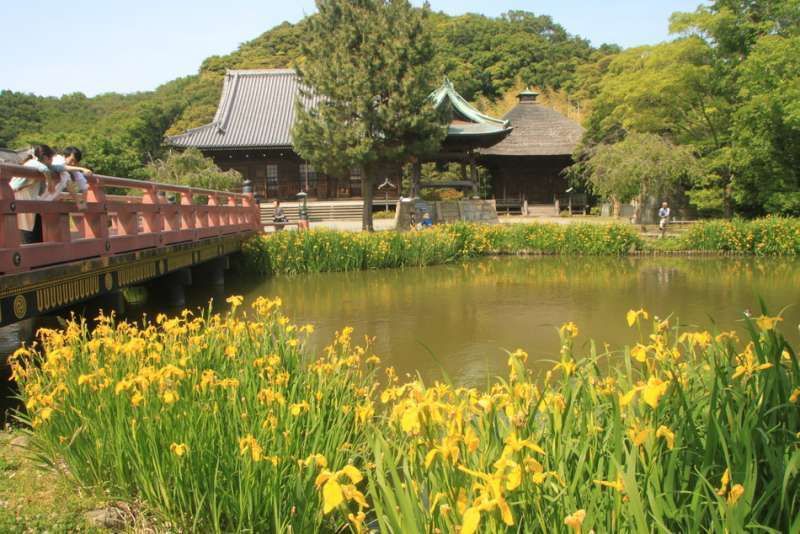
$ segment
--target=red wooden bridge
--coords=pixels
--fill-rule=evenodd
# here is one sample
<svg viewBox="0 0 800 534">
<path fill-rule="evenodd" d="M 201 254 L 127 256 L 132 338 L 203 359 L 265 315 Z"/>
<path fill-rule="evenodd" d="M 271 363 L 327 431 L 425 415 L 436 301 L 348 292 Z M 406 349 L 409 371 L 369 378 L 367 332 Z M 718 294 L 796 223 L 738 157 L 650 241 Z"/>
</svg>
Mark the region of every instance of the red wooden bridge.
<svg viewBox="0 0 800 534">
<path fill-rule="evenodd" d="M 258 207 L 250 193 L 234 193 L 97 175 L 89 176 L 85 204 L 67 192 L 57 201 L 16 200 L 9 184 L 11 177 L 46 178 L 30 167 L 0 163 L 0 325 L 8 324 L 156 278 L 180 275 L 172 284 L 186 284 L 186 271 L 191 267 L 213 264 L 218 266 L 232 253 L 239 251 L 244 240 L 261 230 Z M 42 243 L 23 244 L 17 222 L 19 213 L 41 214 L 43 237 Z"/>
</svg>

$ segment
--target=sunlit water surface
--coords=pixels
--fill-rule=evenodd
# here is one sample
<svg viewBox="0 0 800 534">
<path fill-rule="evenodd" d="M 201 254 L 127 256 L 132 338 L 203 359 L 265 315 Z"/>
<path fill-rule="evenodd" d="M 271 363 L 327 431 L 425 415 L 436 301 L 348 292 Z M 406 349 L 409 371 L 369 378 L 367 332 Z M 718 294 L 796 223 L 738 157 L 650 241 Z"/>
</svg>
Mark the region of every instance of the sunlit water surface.
<svg viewBox="0 0 800 534">
<path fill-rule="evenodd" d="M 708 329 L 737 329 L 744 334 L 743 313 L 760 314 L 760 297 L 774 314 L 784 309 L 783 331 L 794 345 L 799 341 L 798 326 L 800 319 L 800 262 L 781 260 L 678 258 L 578 258 L 538 257 L 486 259 L 463 264 L 425 268 L 270 278 L 256 284 L 229 284 L 228 291 L 243 293 L 249 300 L 261 295 L 282 297 L 286 313 L 297 323 L 313 323 L 316 329 L 310 344 L 319 350 L 345 325 L 353 326 L 358 334 L 374 337 L 374 349 L 387 365 L 394 365 L 400 373 L 419 374 L 426 379 L 438 379 L 444 370 L 455 383 L 478 385 L 506 372 L 505 350 L 526 349 L 534 363 L 557 358 L 559 347 L 558 326 L 572 320 L 581 329 L 576 346 L 588 352 L 590 339 L 618 347 L 638 341 L 638 333 L 627 326 L 625 312 L 643 307 L 661 318 L 669 316 L 684 325 Z"/>
<path fill-rule="evenodd" d="M 194 286 L 188 294 L 189 306 L 204 306 L 211 297 L 220 309 L 227 294 L 243 294 L 249 301 L 261 295 L 282 298 L 285 312 L 298 324 L 312 323 L 316 328 L 308 343 L 312 350 L 320 351 L 344 325 L 355 327 L 356 338 L 373 337 L 373 348 L 386 365 L 393 365 L 401 375 L 419 375 L 430 382 L 446 374 L 457 384 L 481 385 L 506 372 L 506 352 L 520 347 L 529 353 L 531 364 L 543 368 L 559 354 L 557 327 L 570 320 L 579 325 L 578 352 L 588 352 L 590 340 L 617 348 L 637 342 L 638 332 L 626 326 L 625 315 L 629 309 L 645 308 L 654 314 L 697 329 L 737 329 L 744 335 L 743 313 L 760 314 L 760 297 L 772 313 L 782 312 L 785 319 L 780 328 L 795 347 L 800 339 L 800 262 L 794 260 L 681 258 L 503 257 L 437 267 L 296 276 L 279 276 L 258 280 L 240 275 L 228 275 L 225 289 Z M 127 308 L 129 320 L 162 311 L 150 305 Z M 0 335 L 0 345 L 14 346 L 18 337 L 27 335 L 23 327 Z"/>
</svg>

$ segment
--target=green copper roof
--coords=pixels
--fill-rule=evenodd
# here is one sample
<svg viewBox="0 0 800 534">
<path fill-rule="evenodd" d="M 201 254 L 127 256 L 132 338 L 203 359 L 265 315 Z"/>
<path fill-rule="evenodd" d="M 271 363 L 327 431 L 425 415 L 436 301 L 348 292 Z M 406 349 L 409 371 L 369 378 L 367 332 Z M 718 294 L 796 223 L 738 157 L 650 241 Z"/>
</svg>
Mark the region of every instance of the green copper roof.
<svg viewBox="0 0 800 534">
<path fill-rule="evenodd" d="M 474 124 L 453 123 L 449 127 L 448 136 L 481 135 L 492 135 L 512 130 L 508 120 L 494 118 L 480 112 L 465 100 L 455 89 L 449 79 L 445 78 L 444 84 L 431 95 L 435 107 L 438 108 L 446 102 L 451 105 L 457 116 L 465 122 Z"/>
</svg>

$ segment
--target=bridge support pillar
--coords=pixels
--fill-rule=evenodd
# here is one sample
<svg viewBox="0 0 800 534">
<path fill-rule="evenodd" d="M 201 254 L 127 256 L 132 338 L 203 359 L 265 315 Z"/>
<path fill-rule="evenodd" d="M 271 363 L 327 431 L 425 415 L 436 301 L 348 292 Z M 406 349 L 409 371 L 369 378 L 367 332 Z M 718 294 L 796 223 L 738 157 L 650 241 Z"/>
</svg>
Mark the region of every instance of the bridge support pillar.
<svg viewBox="0 0 800 534">
<path fill-rule="evenodd" d="M 185 286 L 192 284 L 192 273 L 190 269 L 186 268 L 177 270 L 162 277 L 154 283 L 155 294 L 169 307 L 174 308 L 184 308 L 186 304 Z"/>
<path fill-rule="evenodd" d="M 105 315 L 109 315 L 113 312 L 118 316 L 124 313 L 125 309 L 125 299 L 122 291 L 114 291 L 100 295 L 88 302 L 82 313 L 88 319 L 93 319 L 98 316 L 101 309 Z"/>
<path fill-rule="evenodd" d="M 204 285 L 215 286 L 224 286 L 225 282 L 225 270 L 229 268 L 228 256 L 224 256 L 204 263 L 196 267 L 193 273 L 196 279 Z"/>
<path fill-rule="evenodd" d="M 71 313 L 84 317 L 91 324 L 99 316 L 101 311 L 105 316 L 109 316 L 113 313 L 118 317 L 124 314 L 126 302 L 123 293 L 119 290 L 101 294 L 83 302 L 69 305 L 61 310 L 50 313 L 69 319 Z"/>
</svg>

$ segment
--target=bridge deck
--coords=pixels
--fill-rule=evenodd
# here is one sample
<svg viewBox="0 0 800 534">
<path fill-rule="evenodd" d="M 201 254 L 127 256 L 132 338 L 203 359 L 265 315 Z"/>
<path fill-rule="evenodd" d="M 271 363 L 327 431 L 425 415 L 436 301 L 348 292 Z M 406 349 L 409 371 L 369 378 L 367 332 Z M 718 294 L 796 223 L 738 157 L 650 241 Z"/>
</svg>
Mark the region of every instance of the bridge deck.
<svg viewBox="0 0 800 534">
<path fill-rule="evenodd" d="M 239 250 L 244 239 L 260 230 L 258 208 L 251 194 L 241 194 L 95 175 L 88 177 L 89 190 L 82 198 L 66 194 L 58 201 L 16 200 L 9 183 L 12 176 L 46 181 L 46 176 L 29 167 L 0 163 L 0 325 L 5 324 L 92 297 L 101 293 L 161 276 L 175 270 L 201 263 Z M 36 213 L 41 217 L 43 238 L 42 243 L 22 244 L 17 217 L 23 213 Z M 111 195 L 107 189 L 125 190 L 134 196 Z"/>
</svg>

